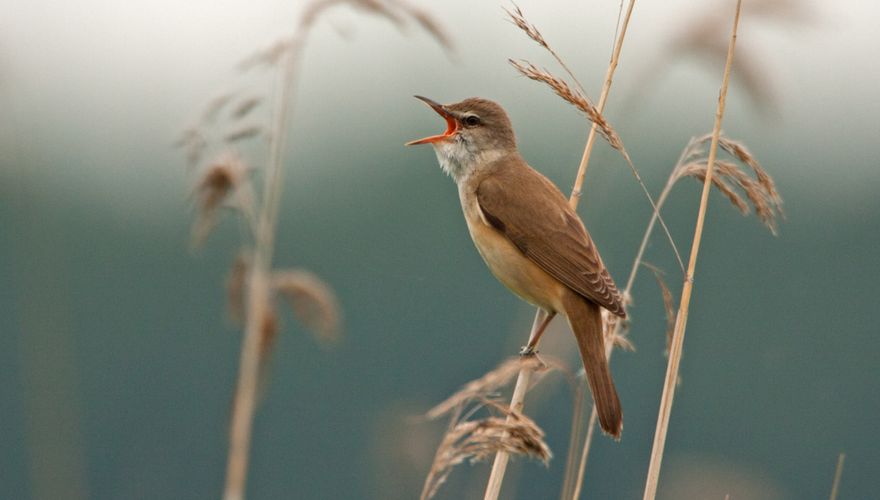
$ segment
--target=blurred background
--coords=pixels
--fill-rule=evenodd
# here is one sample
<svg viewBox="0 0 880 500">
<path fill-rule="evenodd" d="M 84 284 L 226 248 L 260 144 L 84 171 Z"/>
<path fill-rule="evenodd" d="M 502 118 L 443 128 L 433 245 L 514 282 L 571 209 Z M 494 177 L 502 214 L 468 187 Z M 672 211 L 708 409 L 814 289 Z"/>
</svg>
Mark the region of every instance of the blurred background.
<svg viewBox="0 0 880 500">
<path fill-rule="evenodd" d="M 48 2 L 4 0 L 0 28 L 0 466 L 0 498 L 217 498 L 222 488 L 231 397 L 239 360 L 240 330 L 226 317 L 224 279 L 239 247 L 240 231 L 232 216 L 223 219 L 201 249 L 190 249 L 193 174 L 174 142 L 214 95 L 231 90 L 245 94 L 272 81 L 268 70 L 241 74 L 235 64 L 294 29 L 303 3 L 275 1 Z M 506 59 L 526 58 L 559 74 L 551 59 L 507 20 L 499 2 L 418 3 L 445 31 L 455 48 L 450 54 L 413 21 L 401 26 L 347 5 L 331 10 L 315 24 L 302 65 L 289 134 L 276 264 L 313 270 L 335 289 L 345 316 L 344 340 L 334 349 L 322 349 L 286 311 L 263 403 L 256 418 L 249 482 L 250 498 L 417 498 L 445 424 L 415 418 L 465 383 L 493 368 L 525 341 L 533 311 L 490 277 L 468 236 L 453 183 L 442 174 L 429 148 L 403 148 L 403 142 L 442 130 L 442 121 L 411 96 L 418 93 L 446 103 L 477 95 L 498 101 L 510 112 L 524 157 L 568 192 L 588 130 L 584 119 L 547 89 L 516 74 Z M 872 316 L 878 291 L 880 227 L 877 147 L 880 130 L 878 6 L 861 1 L 747 0 L 745 5 L 724 131 L 747 145 L 777 181 L 788 217 L 775 238 L 752 216 L 743 219 L 716 191 L 712 193 L 659 491 L 661 498 L 799 499 L 828 497 L 838 453 L 847 453 L 839 498 L 873 498 L 877 493 L 880 333 Z M 688 138 L 711 131 L 723 64 L 710 45 L 727 37 L 734 1 L 686 2 L 637 3 L 606 112 L 652 192 L 658 193 Z M 613 369 L 627 418 L 622 442 L 597 439 L 587 467 L 584 498 L 639 498 L 643 488 L 666 363 L 662 299 L 651 273 L 642 273 L 635 285 L 630 337 L 638 350 L 614 355 Z M 580 211 L 617 283 L 624 283 L 651 210 L 620 156 L 601 142 L 594 152 Z M 521 1 L 520 6 L 597 99 L 611 49 L 619 2 Z M 556 498 L 561 484 L 571 417 L 571 392 L 558 374 L 547 379 L 527 399 L 526 409 L 545 430 L 555 457 L 548 466 L 515 459 L 503 498 Z M 663 213 L 681 249 L 687 251 L 693 229 L 700 185 L 690 180 L 677 187 Z M 470 498 L 482 495 L 488 464 L 457 468 L 438 498 Z M 657 232 L 646 259 L 664 269 L 677 300 L 681 282 L 668 246 Z M 577 364 L 573 340 L 558 321 L 543 350 Z"/>
</svg>

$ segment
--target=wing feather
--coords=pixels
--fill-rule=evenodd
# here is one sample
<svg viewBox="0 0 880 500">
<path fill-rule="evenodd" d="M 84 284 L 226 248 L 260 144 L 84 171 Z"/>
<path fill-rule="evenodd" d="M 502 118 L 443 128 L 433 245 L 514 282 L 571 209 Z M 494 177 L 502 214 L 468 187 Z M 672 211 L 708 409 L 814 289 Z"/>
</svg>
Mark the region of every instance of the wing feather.
<svg viewBox="0 0 880 500">
<path fill-rule="evenodd" d="M 583 225 L 562 194 L 549 180 L 523 163 L 519 168 L 503 168 L 484 178 L 476 189 L 478 203 L 487 221 L 496 229 L 504 234 L 524 255 L 561 282 L 579 294 L 621 317 L 626 316 L 620 294 L 603 263 L 593 242 Z"/>
</svg>

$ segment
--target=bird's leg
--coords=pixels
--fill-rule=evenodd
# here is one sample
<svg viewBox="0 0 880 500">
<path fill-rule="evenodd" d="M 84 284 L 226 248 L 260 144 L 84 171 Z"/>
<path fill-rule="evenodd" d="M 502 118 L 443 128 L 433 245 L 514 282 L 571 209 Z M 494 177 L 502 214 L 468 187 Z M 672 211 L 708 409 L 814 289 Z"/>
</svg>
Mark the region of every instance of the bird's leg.
<svg viewBox="0 0 880 500">
<path fill-rule="evenodd" d="M 528 344 L 520 350 L 520 355 L 526 356 L 535 354 L 537 345 L 541 337 L 549 324 L 556 314 L 556 312 L 548 312 L 543 309 L 540 309 L 535 319 Z"/>
</svg>

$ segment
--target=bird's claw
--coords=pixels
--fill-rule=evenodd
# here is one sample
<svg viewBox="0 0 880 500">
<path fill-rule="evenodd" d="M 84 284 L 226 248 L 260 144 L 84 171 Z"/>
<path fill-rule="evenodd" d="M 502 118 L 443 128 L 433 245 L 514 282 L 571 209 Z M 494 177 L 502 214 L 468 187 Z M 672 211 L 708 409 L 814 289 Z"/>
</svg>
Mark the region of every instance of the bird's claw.
<svg viewBox="0 0 880 500">
<path fill-rule="evenodd" d="M 537 350 L 533 346 L 525 345 L 527 346 L 522 346 L 519 352 L 520 357 L 525 357 L 532 356 L 536 354 L 537 354 Z"/>
</svg>

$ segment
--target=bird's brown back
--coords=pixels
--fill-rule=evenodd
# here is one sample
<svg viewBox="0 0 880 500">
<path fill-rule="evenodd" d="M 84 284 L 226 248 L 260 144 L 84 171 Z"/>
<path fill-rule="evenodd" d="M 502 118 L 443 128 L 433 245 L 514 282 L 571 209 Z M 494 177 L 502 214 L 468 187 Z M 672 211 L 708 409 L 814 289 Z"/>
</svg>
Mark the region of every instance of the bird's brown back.
<svg viewBox="0 0 880 500">
<path fill-rule="evenodd" d="M 577 293 L 622 317 L 626 316 L 621 297 L 586 229 L 564 196 L 552 182 L 531 167 L 516 153 L 501 159 L 481 173 L 476 192 L 479 205 L 491 225 L 510 239 L 519 250 L 549 274 Z"/>
</svg>

